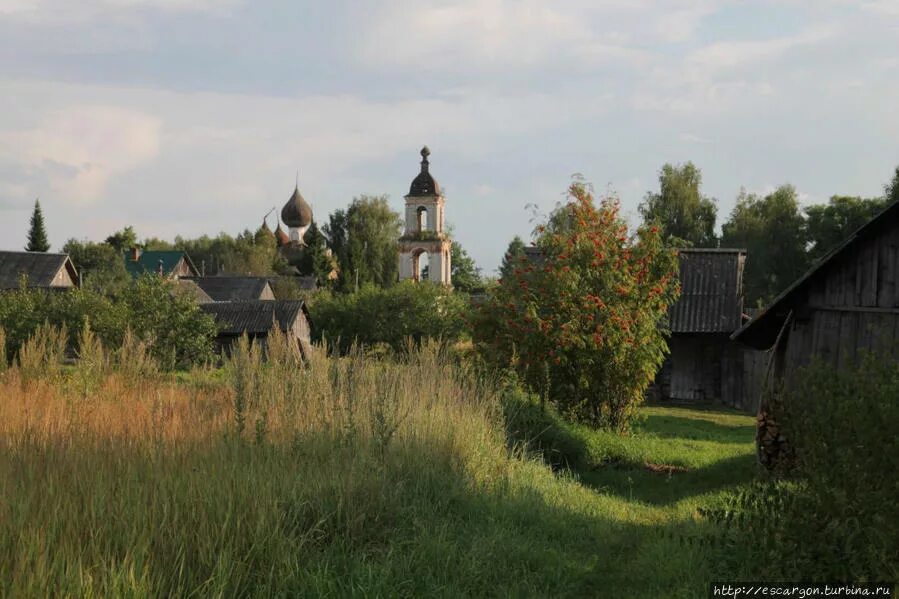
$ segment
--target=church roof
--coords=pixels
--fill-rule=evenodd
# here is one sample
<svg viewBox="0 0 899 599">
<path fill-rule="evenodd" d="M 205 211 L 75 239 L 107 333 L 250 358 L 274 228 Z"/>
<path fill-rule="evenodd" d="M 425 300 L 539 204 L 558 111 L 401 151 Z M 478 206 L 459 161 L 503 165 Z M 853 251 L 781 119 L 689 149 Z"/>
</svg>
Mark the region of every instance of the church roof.
<svg viewBox="0 0 899 599">
<path fill-rule="evenodd" d="M 428 157 L 430 154 L 430 149 L 426 146 L 420 151 L 422 158 L 420 172 L 411 183 L 409 195 L 414 197 L 421 196 L 436 196 L 441 194 L 439 184 L 429 172 L 429 162 Z"/>
<path fill-rule="evenodd" d="M 296 228 L 305 227 L 311 224 L 313 216 L 311 207 L 305 200 L 296 186 L 294 192 L 282 209 L 281 214 L 281 220 L 289 227 Z"/>
</svg>

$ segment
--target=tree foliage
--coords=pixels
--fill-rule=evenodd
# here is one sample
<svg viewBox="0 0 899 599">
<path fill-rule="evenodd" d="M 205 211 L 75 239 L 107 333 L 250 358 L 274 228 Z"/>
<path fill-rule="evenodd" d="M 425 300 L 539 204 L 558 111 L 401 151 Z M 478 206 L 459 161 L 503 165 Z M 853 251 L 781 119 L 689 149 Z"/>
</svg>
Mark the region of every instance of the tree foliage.
<svg viewBox="0 0 899 599">
<path fill-rule="evenodd" d="M 129 225 L 120 230 L 113 233 L 105 239 L 105 243 L 113 247 L 120 253 L 124 251 L 138 246 L 138 242 L 137 235 L 133 227 Z M 168 249 L 166 248 L 156 248 L 159 249 Z"/>
<path fill-rule="evenodd" d="M 451 272 L 452 284 L 454 288 L 462 292 L 469 293 L 483 286 L 480 270 L 464 248 L 458 241 L 453 241 L 451 249 Z"/>
<path fill-rule="evenodd" d="M 396 281 L 398 272 L 397 241 L 401 233 L 402 221 L 399 214 L 390 209 L 387 196 L 371 196 L 363 195 L 353 199 L 347 210 L 338 210 L 331 214 L 328 223 L 323 228 L 328 244 L 340 267 L 338 287 L 346 292 L 368 284 L 384 287 L 391 285 Z"/>
<path fill-rule="evenodd" d="M 668 244 L 675 247 L 714 247 L 716 243 L 715 229 L 717 213 L 716 200 L 702 195 L 700 190 L 702 179 L 701 171 L 691 161 L 681 165 L 665 164 L 659 172 L 659 183 L 660 189 L 658 193 L 648 192 L 638 208 L 646 223 L 655 224 L 661 228 L 663 236 Z"/>
<path fill-rule="evenodd" d="M 40 200 L 36 200 L 30 222 L 30 226 L 28 234 L 28 242 L 25 249 L 31 252 L 47 252 L 50 248 L 41 207 L 39 201 Z"/>
<path fill-rule="evenodd" d="M 154 275 L 148 274 L 124 287 L 119 297 L 113 298 L 90 289 L 78 289 L 54 294 L 40 289 L 21 289 L 0 294 L 0 328 L 6 332 L 6 348 L 8 356 L 14 356 L 23 342 L 29 338 L 44 323 L 65 328 L 70 338 L 69 342 L 72 347 L 77 347 L 78 337 L 87 322 L 106 347 L 117 347 L 122 344 L 126 330 L 130 330 L 136 337 L 150 344 L 150 351 L 163 367 L 171 369 L 202 362 L 212 357 L 212 343 L 217 330 L 213 318 L 201 311 L 193 299 L 183 294 L 172 293 L 172 283 Z"/>
<path fill-rule="evenodd" d="M 429 338 L 451 341 L 459 339 L 465 331 L 468 307 L 466 299 L 440 285 L 422 284 L 411 281 L 404 281 L 388 288 L 380 288 L 370 284 L 354 293 L 340 294 L 323 293 L 315 297 L 309 304 L 316 337 L 338 345 L 344 352 L 355 342 L 368 346 L 385 344 L 395 351 L 403 349 L 409 338 L 416 342 Z"/>
<path fill-rule="evenodd" d="M 514 367 L 532 389 L 545 394 L 570 416 L 592 424 L 617 430 L 626 430 L 667 351 L 663 323 L 669 305 L 677 298 L 678 286 L 676 257 L 673 250 L 665 249 L 658 226 L 644 226 L 630 237 L 616 199 L 604 198 L 597 205 L 588 187 L 576 181 L 569 189 L 569 201 L 554 212 L 547 223 L 537 228 L 537 245 L 542 253 L 542 262 L 530 263 L 525 256 L 501 283 L 479 317 L 473 330 L 486 359 Z"/>
<path fill-rule="evenodd" d="M 115 294 L 128 284 L 130 279 L 125 268 L 122 253 L 110 244 L 69 239 L 63 247 L 63 252 L 69 255 L 81 278 L 83 286 L 95 291 L 111 294 Z"/>
<path fill-rule="evenodd" d="M 808 250 L 810 261 L 817 260 L 839 244 L 857 229 L 863 225 L 886 206 L 886 198 L 876 198 L 864 199 L 860 197 L 840 196 L 832 196 L 826 204 L 819 204 L 810 206 L 805 209 L 808 240 L 811 244 Z"/>
<path fill-rule="evenodd" d="M 510 243 L 504 255 L 500 266 L 499 273 L 501 279 L 509 277 L 513 274 L 514 269 L 517 268 L 521 260 L 525 255 L 525 244 L 521 237 L 516 235 Z"/>
<path fill-rule="evenodd" d="M 808 236 L 795 188 L 790 185 L 783 185 L 773 192 L 763 197 L 741 191 L 729 220 L 722 226 L 722 245 L 747 249 L 747 257 L 744 281 L 745 294 L 748 304 L 764 305 L 805 272 L 809 265 L 809 260 L 806 250 Z"/>
</svg>

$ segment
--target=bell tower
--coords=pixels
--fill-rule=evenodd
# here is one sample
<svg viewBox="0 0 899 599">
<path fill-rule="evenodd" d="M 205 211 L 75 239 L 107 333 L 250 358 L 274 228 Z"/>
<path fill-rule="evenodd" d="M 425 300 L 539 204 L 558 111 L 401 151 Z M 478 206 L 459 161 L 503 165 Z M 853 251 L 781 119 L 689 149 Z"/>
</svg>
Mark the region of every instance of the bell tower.
<svg viewBox="0 0 899 599">
<path fill-rule="evenodd" d="M 445 223 L 444 217 L 445 201 L 438 184 L 429 171 L 429 159 L 430 151 L 426 145 L 420 152 L 422 157 L 420 172 L 411 183 L 409 194 L 405 195 L 405 225 L 403 234 L 399 241 L 399 280 L 411 279 L 417 281 L 426 280 L 430 282 L 451 285 L 451 241 L 444 231 Z"/>
</svg>

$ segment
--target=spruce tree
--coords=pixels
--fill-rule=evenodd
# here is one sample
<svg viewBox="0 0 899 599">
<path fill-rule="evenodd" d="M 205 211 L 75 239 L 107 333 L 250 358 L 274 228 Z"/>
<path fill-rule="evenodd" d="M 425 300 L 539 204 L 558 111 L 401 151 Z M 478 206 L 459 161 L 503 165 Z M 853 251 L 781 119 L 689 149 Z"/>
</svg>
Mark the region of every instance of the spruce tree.
<svg viewBox="0 0 899 599">
<path fill-rule="evenodd" d="M 38 200 L 36 200 L 34 210 L 30 222 L 30 227 L 28 235 L 28 243 L 25 249 L 31 252 L 46 252 L 51 248 L 48 240 L 41 208 Z"/>
<path fill-rule="evenodd" d="M 502 279 L 511 277 L 515 268 L 519 265 L 521 257 L 525 255 L 525 243 L 517 234 L 510 243 L 502 260 L 499 272 Z"/>
</svg>

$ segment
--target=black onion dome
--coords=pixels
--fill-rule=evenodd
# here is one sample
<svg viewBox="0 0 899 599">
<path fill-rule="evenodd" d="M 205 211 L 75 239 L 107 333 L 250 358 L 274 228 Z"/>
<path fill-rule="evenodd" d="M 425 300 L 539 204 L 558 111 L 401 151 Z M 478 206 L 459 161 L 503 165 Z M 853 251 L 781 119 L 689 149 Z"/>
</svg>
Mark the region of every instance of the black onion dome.
<svg viewBox="0 0 899 599">
<path fill-rule="evenodd" d="M 410 188 L 409 196 L 425 196 L 440 195 L 440 188 L 437 182 L 429 172 L 429 163 L 428 158 L 430 151 L 426 145 L 421 151 L 422 160 L 421 163 L 421 171 L 412 182 Z"/>
<path fill-rule="evenodd" d="M 295 228 L 307 227 L 311 224 L 313 216 L 311 207 L 305 200 L 300 193 L 297 186 L 292 195 L 282 209 L 281 215 L 281 219 L 288 227 Z"/>
</svg>

